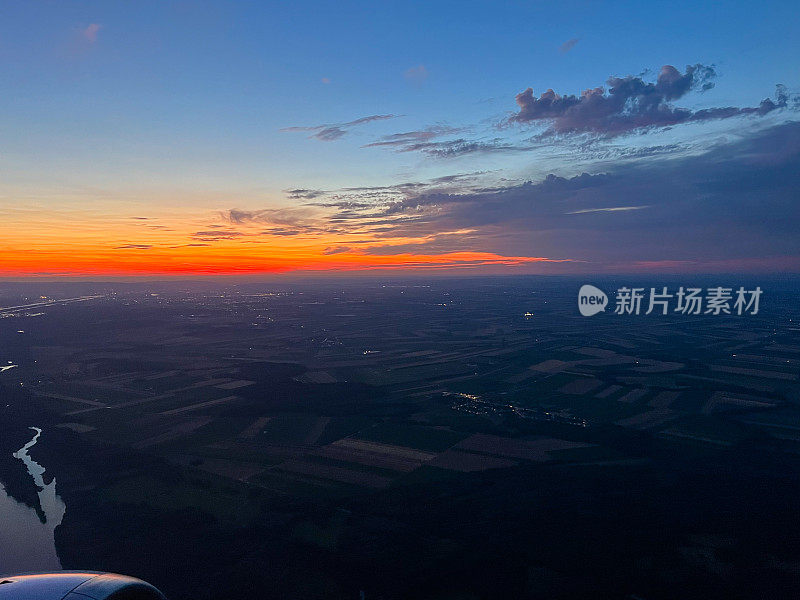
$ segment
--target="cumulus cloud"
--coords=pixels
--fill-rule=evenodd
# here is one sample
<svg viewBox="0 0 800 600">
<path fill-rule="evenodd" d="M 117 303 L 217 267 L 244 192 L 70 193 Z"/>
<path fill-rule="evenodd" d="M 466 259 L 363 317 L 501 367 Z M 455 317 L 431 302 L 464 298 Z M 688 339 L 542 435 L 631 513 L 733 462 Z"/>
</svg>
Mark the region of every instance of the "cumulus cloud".
<svg viewBox="0 0 800 600">
<path fill-rule="evenodd" d="M 608 89 L 601 87 L 587 89 L 580 95 L 560 95 L 550 88 L 536 98 L 531 87 L 515 97 L 520 110 L 509 119 L 513 123 L 543 123 L 549 126 L 544 135 L 571 133 L 592 133 L 610 137 L 648 128 L 673 126 L 678 124 L 747 115 L 763 115 L 788 106 L 789 96 L 783 86 L 779 86 L 774 100 L 765 98 L 757 107 L 720 107 L 695 111 L 674 106 L 672 102 L 686 96 L 690 91 L 702 92 L 713 88 L 716 75 L 714 67 L 698 64 L 687 66 L 683 74 L 671 65 L 663 65 L 655 82 L 647 82 L 640 76 L 610 77 L 607 81 Z"/>
<path fill-rule="evenodd" d="M 321 141 L 334 141 L 346 135 L 353 127 L 372 122 L 396 118 L 396 115 L 390 114 L 385 114 L 381 115 L 372 115 L 342 123 L 324 124 L 312 126 L 293 126 L 280 129 L 285 132 L 313 132 L 311 137 Z"/>
</svg>

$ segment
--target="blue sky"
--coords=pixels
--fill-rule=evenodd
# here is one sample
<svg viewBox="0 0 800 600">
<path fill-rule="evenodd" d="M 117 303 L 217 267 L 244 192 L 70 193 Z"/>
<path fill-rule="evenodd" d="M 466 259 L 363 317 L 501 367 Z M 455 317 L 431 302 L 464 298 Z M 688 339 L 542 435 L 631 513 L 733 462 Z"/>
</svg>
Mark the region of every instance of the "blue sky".
<svg viewBox="0 0 800 600">
<path fill-rule="evenodd" d="M 101 2 L 5 2 L 0 27 L 0 135 L 2 141 L 0 202 L 7 208 L 52 211 L 83 218 L 87 210 L 120 217 L 133 211 L 161 216 L 171 206 L 185 222 L 212 222 L 213 215 L 236 209 L 254 211 L 299 205 L 288 189 L 333 190 L 426 181 L 455 174 L 482 173 L 449 193 L 471 193 L 483 187 L 541 181 L 549 173 L 565 177 L 629 166 L 634 149 L 660 147 L 659 156 L 683 157 L 702 154 L 719 143 L 795 120 L 794 96 L 800 88 L 800 24 L 795 3 L 506 2 L 288 3 L 256 2 Z M 673 65 L 682 76 L 688 64 L 713 68 L 713 87 L 703 92 L 697 79 L 690 92 L 666 97 L 657 109 L 755 109 L 783 83 L 791 100 L 769 113 L 710 119 L 692 117 L 662 127 L 656 122 L 610 135 L 594 126 L 530 140 L 568 122 L 550 118 L 518 119 L 516 96 L 531 86 L 534 99 L 549 88 L 564 96 L 605 85 L 610 76 L 631 76 L 654 84 L 663 65 Z M 450 151 L 415 150 L 398 145 L 368 146 L 395 134 L 426 131 Z M 316 139 L 314 127 L 338 127 L 342 135 L 326 142 Z M 393 116 L 344 127 L 348 123 L 375 115 Z M 544 255 L 529 247 L 524 254 Z"/>
</svg>

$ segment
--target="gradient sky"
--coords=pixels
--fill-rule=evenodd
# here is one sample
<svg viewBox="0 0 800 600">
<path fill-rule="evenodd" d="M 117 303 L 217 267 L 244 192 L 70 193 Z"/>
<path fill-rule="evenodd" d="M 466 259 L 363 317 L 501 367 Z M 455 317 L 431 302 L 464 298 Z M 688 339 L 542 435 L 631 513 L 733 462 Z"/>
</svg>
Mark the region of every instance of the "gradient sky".
<svg viewBox="0 0 800 600">
<path fill-rule="evenodd" d="M 372 270 L 493 273 L 800 271 L 800 20 L 795 2 L 658 3 L 629 2 L 417 2 L 102 2 L 5 2 L 0 9 L 0 276 L 230 274 Z"/>
</svg>

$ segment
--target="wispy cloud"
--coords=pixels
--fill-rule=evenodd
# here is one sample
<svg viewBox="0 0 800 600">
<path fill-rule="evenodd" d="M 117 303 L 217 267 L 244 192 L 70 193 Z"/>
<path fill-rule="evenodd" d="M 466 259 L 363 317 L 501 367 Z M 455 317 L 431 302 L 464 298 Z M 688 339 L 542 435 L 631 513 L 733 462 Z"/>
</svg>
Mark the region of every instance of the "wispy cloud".
<svg viewBox="0 0 800 600">
<path fill-rule="evenodd" d="M 433 256 L 463 252 L 483 252 L 501 256 L 542 256 L 574 259 L 569 265 L 592 264 L 602 269 L 636 268 L 636 264 L 693 261 L 700 255 L 707 264 L 752 264 L 766 257 L 800 257 L 800 213 L 794 210 L 800 178 L 800 123 L 791 122 L 717 143 L 703 153 L 606 165 L 605 171 L 568 177 L 550 175 L 538 182 L 511 183 L 482 188 L 472 174 L 457 174 L 425 182 L 407 182 L 392 186 L 354 187 L 330 192 L 294 212 L 276 211 L 231 211 L 231 224 L 262 223 L 336 241 L 326 246 L 325 254 L 362 254 L 372 256 Z M 788 258 L 773 264 L 787 265 Z"/>
<path fill-rule="evenodd" d="M 414 144 L 401 151 L 419 151 L 438 158 L 453 158 L 469 154 L 518 152 L 529 150 L 531 146 L 511 143 L 500 138 L 495 138 L 486 140 L 458 138 L 458 139 L 434 142 L 425 142 Z"/>
<path fill-rule="evenodd" d="M 284 190 L 286 194 L 289 199 L 313 199 L 322 196 L 327 193 L 323 190 L 301 189 L 299 188 L 297 189 Z"/>
<path fill-rule="evenodd" d="M 115 249 L 131 249 L 144 250 L 152 248 L 152 245 L 144 244 L 127 244 L 115 247 Z"/>
<path fill-rule="evenodd" d="M 450 158 L 469 154 L 499 152 L 511 152 L 529 149 L 530 145 L 520 145 L 508 142 L 500 138 L 480 139 L 472 139 L 461 137 L 445 140 L 436 139 L 463 132 L 467 128 L 456 128 L 438 125 L 420 130 L 390 134 L 362 147 L 376 147 L 392 149 L 397 152 L 420 152 L 438 158 Z"/>
<path fill-rule="evenodd" d="M 215 241 L 228 240 L 244 236 L 245 234 L 239 231 L 218 229 L 210 229 L 212 230 L 194 232 L 191 237 L 196 240 L 203 242 L 211 242 Z"/>
<path fill-rule="evenodd" d="M 386 120 L 396 118 L 396 115 L 390 114 L 385 114 L 381 115 L 372 115 L 342 123 L 325 124 L 310 126 L 293 126 L 280 129 L 285 132 L 313 132 L 311 137 L 321 141 L 334 141 L 344 136 L 353 128 L 360 125 L 376 121 Z"/>
<path fill-rule="evenodd" d="M 327 247 L 323 252 L 324 255 L 331 255 L 343 253 L 351 251 L 353 249 L 349 246 L 333 246 L 331 247 Z"/>
<path fill-rule="evenodd" d="M 365 145 L 364 147 L 390 147 L 402 152 L 413 150 L 418 145 L 430 142 L 432 139 L 446 135 L 456 134 L 464 130 L 461 128 L 456 128 L 440 125 L 436 125 L 421 130 L 402 132 L 384 136 L 373 142 Z"/>
<path fill-rule="evenodd" d="M 571 38 L 565 42 L 560 46 L 559 51 L 561 54 L 565 54 L 574 48 L 576 44 L 580 41 L 580 38 Z"/>
<path fill-rule="evenodd" d="M 303 230 L 296 228 L 274 227 L 265 230 L 261 232 L 262 235 L 279 236 L 292 236 L 301 235 L 303 232 Z"/>
<path fill-rule="evenodd" d="M 429 73 L 425 65 L 421 64 L 410 68 L 404 72 L 405 79 L 411 84 L 419 86 L 427 80 Z"/>
<path fill-rule="evenodd" d="M 650 207 L 647 205 L 642 205 L 638 206 L 619 206 L 615 207 L 595 208 L 589 208 L 568 212 L 565 214 L 581 214 L 603 212 L 616 212 L 638 210 L 644 209 Z"/>
<path fill-rule="evenodd" d="M 95 43 L 97 40 L 99 32 L 103 26 L 97 23 L 91 23 L 85 28 L 81 32 L 82 37 L 91 44 Z"/>
</svg>

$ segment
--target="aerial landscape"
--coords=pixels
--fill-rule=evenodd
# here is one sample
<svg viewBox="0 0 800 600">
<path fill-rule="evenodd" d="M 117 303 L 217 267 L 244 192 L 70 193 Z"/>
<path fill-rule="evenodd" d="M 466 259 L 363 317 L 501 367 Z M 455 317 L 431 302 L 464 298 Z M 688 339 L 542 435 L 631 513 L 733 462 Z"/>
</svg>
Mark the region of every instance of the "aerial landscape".
<svg viewBox="0 0 800 600">
<path fill-rule="evenodd" d="M 0 600 L 204 600 L 787 599 L 800 597 L 800 184 L 800 19 L 792 3 L 676 3 L 657 7 L 616 2 L 407 3 L 145 2 L 135 10 L 124 2 L 7 3 L 0 36 L 0 230 Z"/>
<path fill-rule="evenodd" d="M 62 567 L 134 572 L 178 598 L 217 593 L 237 597 L 230 580 L 265 585 L 264 597 L 282 597 L 300 588 L 305 597 L 349 598 L 366 589 L 373 597 L 445 597 L 518 596 L 673 597 L 659 592 L 666 585 L 708 598 L 763 589 L 763 581 L 797 590 L 797 540 L 780 532 L 797 532 L 795 508 L 800 462 L 800 348 L 794 316 L 798 282 L 772 281 L 770 297 L 746 327 L 713 315 L 601 315 L 589 321 L 575 311 L 576 282 L 569 278 L 500 278 L 337 281 L 265 285 L 245 283 L 210 291 L 195 283 L 152 285 L 51 284 L 53 297 L 31 297 L 28 284 L 7 287 L 0 324 L 5 364 L 16 366 L 2 373 L 5 490 L 40 515 L 48 513 L 35 486 L 11 453 L 33 437 L 32 424 L 46 431 L 30 453 L 55 476 L 66 511 L 54 537 Z"/>
</svg>

